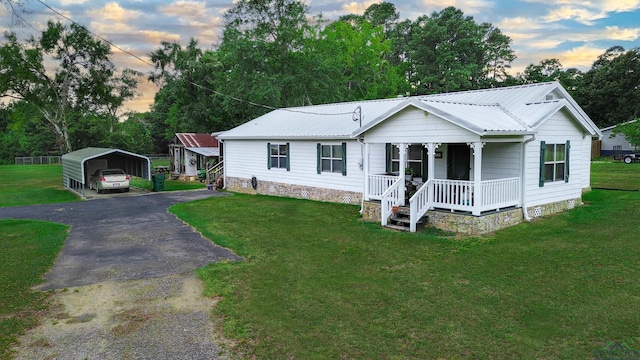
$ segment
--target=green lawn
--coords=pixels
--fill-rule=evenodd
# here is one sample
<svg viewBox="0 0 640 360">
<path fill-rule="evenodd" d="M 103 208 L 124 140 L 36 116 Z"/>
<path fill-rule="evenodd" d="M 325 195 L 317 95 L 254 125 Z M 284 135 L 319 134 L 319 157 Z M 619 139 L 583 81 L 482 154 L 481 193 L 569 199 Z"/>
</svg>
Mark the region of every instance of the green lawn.
<svg viewBox="0 0 640 360">
<path fill-rule="evenodd" d="M 170 210 L 218 244 L 232 249 L 248 259 L 244 262 L 209 265 L 199 271 L 210 296 L 220 296 L 221 300 L 214 310 L 220 330 L 236 343 L 234 350 L 251 358 L 297 358 L 301 359 L 366 358 L 404 359 L 449 358 L 511 359 L 520 358 L 555 359 L 593 358 L 594 352 L 614 340 L 640 349 L 640 247 L 638 241 L 640 222 L 635 215 L 640 204 L 640 193 L 596 190 L 583 196 L 587 206 L 531 223 L 525 223 L 482 238 L 458 238 L 430 230 L 413 234 L 382 230 L 378 224 L 360 222 L 356 206 L 260 196 L 237 195 L 176 205 Z M 594 182 L 622 183 L 615 172 L 631 168 L 609 164 L 595 167 Z M 640 175 L 630 173 L 627 184 L 636 184 Z"/>
<path fill-rule="evenodd" d="M 637 241 L 640 224 L 635 215 L 640 204 L 640 192 L 595 190 L 583 196 L 587 206 L 531 223 L 525 223 L 482 238 L 459 238 L 432 229 L 413 234 L 382 230 L 378 224 L 361 222 L 355 206 L 262 196 L 237 195 L 177 205 L 170 210 L 198 228 L 205 236 L 247 258 L 245 262 L 213 264 L 199 270 L 209 295 L 222 297 L 215 309 L 219 329 L 235 343 L 234 350 L 249 357 L 315 359 L 338 358 L 480 358 L 503 359 L 524 358 L 557 359 L 593 358 L 593 352 L 613 340 L 640 349 L 640 248 Z M 46 294 L 30 290 L 52 263 L 66 235 L 67 226 L 31 221 L 0 220 L 0 242 L 4 248 L 0 258 L 0 358 L 4 358 L 17 335 L 36 322 L 38 311 L 46 306 Z M 13 195 L 5 186 L 25 193 L 11 205 L 30 202 L 43 185 L 60 181 L 60 167 L 38 166 L 0 167 L 0 204 L 5 205 Z M 592 187 L 640 189 L 640 164 L 609 163 L 593 163 Z M 24 175 L 24 182 L 16 181 L 7 173 Z"/>
<path fill-rule="evenodd" d="M 73 193 L 65 189 L 62 184 L 62 169 L 61 165 L 2 165 L 0 169 L 0 206 L 13 206 L 78 201 L 79 197 Z"/>
<path fill-rule="evenodd" d="M 625 164 L 621 161 L 606 160 L 592 163 L 591 168 L 592 172 L 591 177 L 592 188 L 618 189 L 625 190 L 640 190 L 640 163 Z"/>
<path fill-rule="evenodd" d="M 4 359 L 10 356 L 10 348 L 17 343 L 17 336 L 38 323 L 39 313 L 47 307 L 48 293 L 31 290 L 33 286 L 42 282 L 42 276 L 53 263 L 67 236 L 68 226 L 44 222 L 17 220 L 0 220 L 0 243 L 2 247 L 0 254 L 0 358 Z"/>
<path fill-rule="evenodd" d="M 65 189 L 62 184 L 62 166 L 58 164 L 53 165 L 4 165 L 0 166 L 0 206 L 12 206 L 42 204 L 63 202 L 80 201 L 80 197 L 72 192 Z M 164 191 L 173 191 L 199 189 L 205 188 L 206 184 L 195 181 L 165 180 L 165 184 Z"/>
</svg>

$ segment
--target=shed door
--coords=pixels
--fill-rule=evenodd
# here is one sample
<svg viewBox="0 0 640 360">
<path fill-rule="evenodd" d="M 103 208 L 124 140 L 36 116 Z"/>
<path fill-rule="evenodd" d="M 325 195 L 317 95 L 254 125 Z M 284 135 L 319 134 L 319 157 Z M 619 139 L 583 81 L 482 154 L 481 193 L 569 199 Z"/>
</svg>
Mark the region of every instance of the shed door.
<svg viewBox="0 0 640 360">
<path fill-rule="evenodd" d="M 447 178 L 454 180 L 470 180 L 470 147 L 465 144 L 448 144 L 447 169 Z"/>
</svg>

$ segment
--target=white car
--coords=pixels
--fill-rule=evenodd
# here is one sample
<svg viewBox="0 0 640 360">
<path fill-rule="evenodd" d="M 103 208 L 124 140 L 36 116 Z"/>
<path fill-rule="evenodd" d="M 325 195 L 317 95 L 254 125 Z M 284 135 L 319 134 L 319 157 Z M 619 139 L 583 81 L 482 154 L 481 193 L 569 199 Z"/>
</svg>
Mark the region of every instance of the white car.
<svg viewBox="0 0 640 360">
<path fill-rule="evenodd" d="M 126 192 L 130 191 L 130 186 L 129 182 L 130 178 L 122 169 L 100 169 L 95 171 L 91 177 L 89 183 L 90 189 L 95 189 L 98 194 L 99 194 L 106 190 L 118 190 Z"/>
</svg>

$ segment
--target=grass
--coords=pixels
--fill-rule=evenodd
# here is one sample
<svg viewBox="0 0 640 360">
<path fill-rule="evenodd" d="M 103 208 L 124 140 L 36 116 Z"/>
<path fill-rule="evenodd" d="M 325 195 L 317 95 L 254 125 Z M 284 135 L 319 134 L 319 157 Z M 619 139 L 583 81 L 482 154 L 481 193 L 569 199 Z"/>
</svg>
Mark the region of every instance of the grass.
<svg viewBox="0 0 640 360">
<path fill-rule="evenodd" d="M 640 251 L 637 239 L 640 223 L 635 215 L 640 204 L 640 193 L 596 190 L 584 195 L 586 206 L 532 223 L 525 223 L 481 238 L 458 238 L 433 230 L 410 234 L 381 229 L 378 224 L 360 222 L 356 206 L 241 194 L 176 205 L 170 210 L 218 244 L 231 248 L 247 261 L 212 264 L 198 271 L 210 296 L 222 297 L 215 310 L 219 329 L 236 343 L 234 350 L 250 358 L 383 358 L 387 359 L 460 358 L 504 359 L 523 358 L 558 359 L 592 358 L 595 351 L 611 341 L 623 342 L 640 349 L 639 325 Z M 607 164 L 594 170 L 594 182 L 627 183 L 633 188 L 639 176 L 631 173 L 617 177 L 618 164 Z"/>
<path fill-rule="evenodd" d="M 601 161 L 592 163 L 591 170 L 591 183 L 593 188 L 595 188 L 629 190 L 640 190 L 640 163 L 636 163 L 626 164 L 621 161 L 614 161 L 610 160 Z"/>
<path fill-rule="evenodd" d="M 40 312 L 46 309 L 49 293 L 31 290 L 33 286 L 42 282 L 42 276 L 52 265 L 67 236 L 68 226 L 44 222 L 17 220 L 0 220 L 0 243 L 2 247 L 0 254 L 0 358 L 6 358 L 10 356 L 12 346 L 17 345 L 17 337 L 27 329 L 37 324 Z"/>
<path fill-rule="evenodd" d="M 64 202 L 78 201 L 80 197 L 65 189 L 62 185 L 62 169 L 61 165 L 2 165 L 0 171 L 0 206 L 11 206 L 40 204 Z"/>
<path fill-rule="evenodd" d="M 72 192 L 65 189 L 62 185 L 62 166 L 58 164 L 52 165 L 0 165 L 0 206 L 15 206 L 80 201 L 80 197 Z M 174 191 L 200 189 L 207 187 L 204 183 L 192 181 L 165 180 L 164 191 Z"/>
</svg>

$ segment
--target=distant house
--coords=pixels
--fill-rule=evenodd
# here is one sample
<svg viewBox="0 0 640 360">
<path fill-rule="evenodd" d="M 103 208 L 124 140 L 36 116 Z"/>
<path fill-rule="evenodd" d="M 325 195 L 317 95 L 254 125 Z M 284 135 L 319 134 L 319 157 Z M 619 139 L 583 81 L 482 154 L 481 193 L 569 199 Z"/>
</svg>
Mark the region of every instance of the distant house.
<svg viewBox="0 0 640 360">
<path fill-rule="evenodd" d="M 611 126 L 600 129 L 602 133 L 601 146 L 601 156 L 613 156 L 615 151 L 616 154 L 628 154 L 634 152 L 634 146 L 628 142 L 623 133 L 619 133 L 612 137 L 614 129 L 618 126 L 623 124 L 619 124 L 617 125 Z M 622 123 L 625 124 L 635 122 L 634 120 L 628 122 Z"/>
<path fill-rule="evenodd" d="M 220 150 L 219 143 L 216 137 L 219 133 L 176 133 L 174 138 L 169 146 L 171 173 L 173 175 L 185 177 L 194 177 L 198 175 L 198 170 L 207 170 L 207 164 L 212 165 L 216 163 L 220 157 Z"/>
<path fill-rule="evenodd" d="M 225 186 L 231 191 L 293 197 L 360 205 L 363 217 L 387 226 L 399 219 L 392 213 L 396 206 L 409 215 L 402 221 L 414 232 L 419 221 L 447 230 L 471 234 L 482 234 L 581 204 L 582 191 L 590 188 L 590 162 L 591 140 L 601 136 L 600 131 L 562 86 L 557 81 L 539 84 L 432 95 L 278 109 L 218 135 L 225 146 L 224 168 Z M 405 179 L 405 171 L 413 175 L 411 180 Z"/>
</svg>

